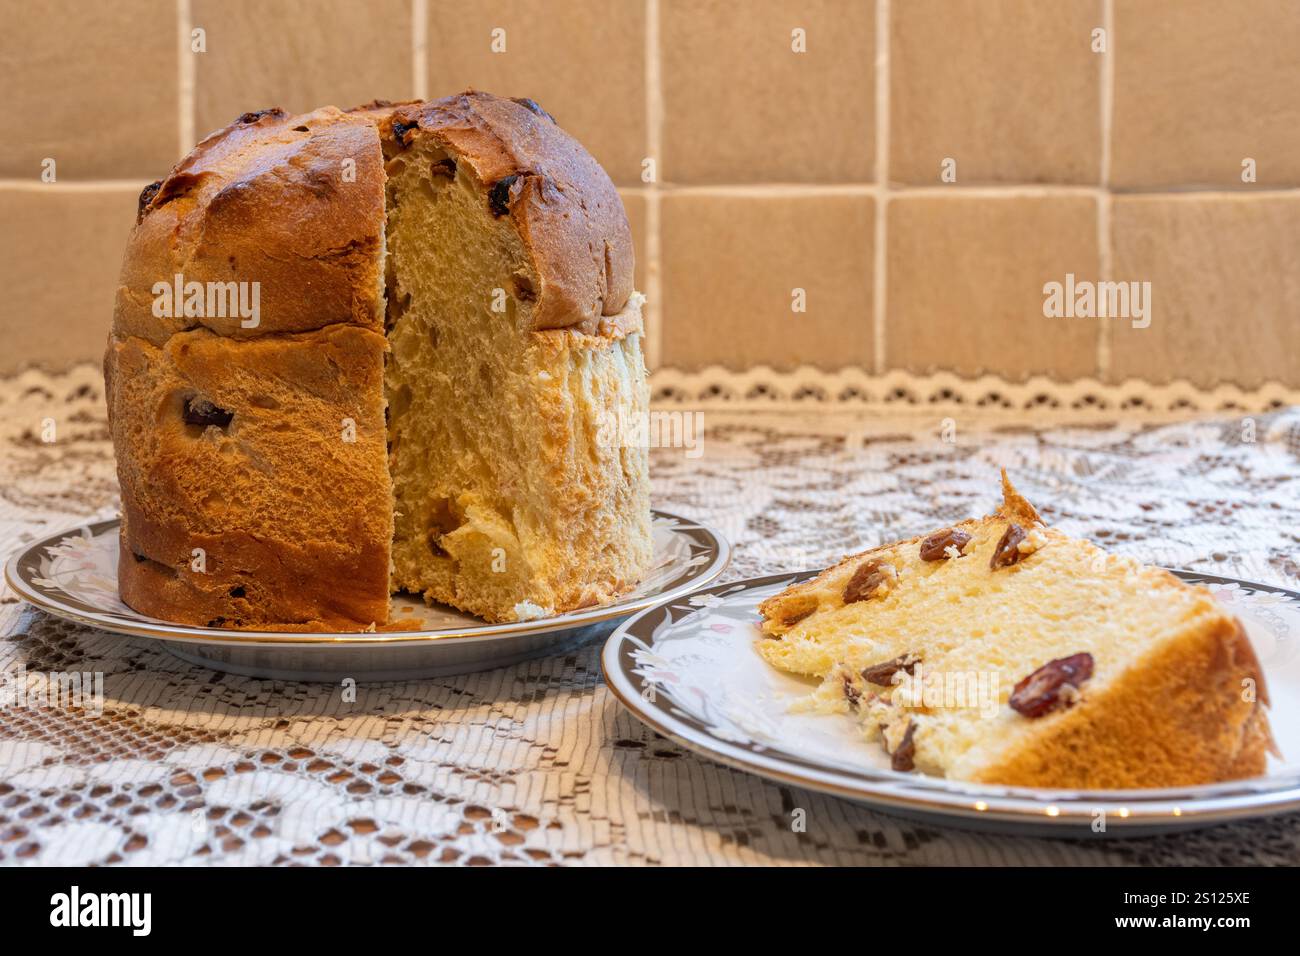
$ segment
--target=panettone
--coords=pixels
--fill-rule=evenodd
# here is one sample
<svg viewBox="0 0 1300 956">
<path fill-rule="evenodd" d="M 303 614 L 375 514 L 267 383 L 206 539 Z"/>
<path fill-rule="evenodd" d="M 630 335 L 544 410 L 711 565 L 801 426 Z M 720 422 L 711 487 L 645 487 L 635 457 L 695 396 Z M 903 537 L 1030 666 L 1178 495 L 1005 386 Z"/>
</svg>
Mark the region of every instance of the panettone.
<svg viewBox="0 0 1300 956">
<path fill-rule="evenodd" d="M 639 294 L 632 289 L 633 247 L 620 197 L 599 164 L 536 103 L 471 92 L 428 103 L 373 103 L 345 113 L 332 107 L 295 117 L 274 109 L 246 115 L 202 141 L 165 179 L 146 188 L 127 248 L 105 364 L 109 412 L 123 498 L 119 584 L 124 601 L 141 612 L 172 621 L 233 628 L 364 630 L 386 624 L 392 591 L 410 591 L 495 621 L 517 620 L 610 601 L 635 585 L 648 569 L 652 553 L 646 448 L 609 438 L 608 422 L 634 420 L 647 406 Z"/>
<path fill-rule="evenodd" d="M 853 556 L 811 580 L 793 586 L 760 605 L 764 638 L 755 645 L 763 658 L 782 670 L 823 680 L 808 702 L 814 709 L 855 715 L 866 737 L 880 742 L 895 769 L 983 783 L 1068 788 L 1142 788 L 1196 784 L 1261 774 L 1271 745 L 1262 672 L 1243 628 L 1205 589 L 1184 583 L 1168 572 L 1108 554 L 1091 544 L 1044 526 L 1035 510 L 1010 484 L 1003 473 L 1004 503 L 996 513 Z"/>
</svg>

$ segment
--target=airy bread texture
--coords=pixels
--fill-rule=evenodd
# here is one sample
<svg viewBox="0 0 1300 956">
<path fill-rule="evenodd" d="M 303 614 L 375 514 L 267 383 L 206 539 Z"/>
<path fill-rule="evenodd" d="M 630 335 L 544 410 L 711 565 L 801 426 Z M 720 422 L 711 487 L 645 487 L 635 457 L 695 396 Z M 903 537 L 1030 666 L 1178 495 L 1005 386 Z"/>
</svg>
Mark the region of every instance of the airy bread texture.
<svg viewBox="0 0 1300 956">
<path fill-rule="evenodd" d="M 138 611 L 186 624 L 282 630 L 368 630 L 388 622 L 390 591 L 406 589 L 501 622 L 607 602 L 633 586 L 650 566 L 651 544 L 646 449 L 596 441 L 604 417 L 643 411 L 647 401 L 639 295 L 632 292 L 633 251 L 622 201 L 600 166 L 535 103 L 470 92 L 431 103 L 373 103 L 345 113 L 331 107 L 293 118 L 276 109 L 248 114 L 205 139 L 167 178 L 146 188 L 127 250 L 104 367 L 123 504 L 119 582 L 123 599 Z M 237 287 L 255 286 L 260 313 L 253 319 L 218 306 Z M 174 283 L 203 294 L 160 310 L 160 289 Z"/>
<path fill-rule="evenodd" d="M 647 463 L 642 449 L 601 447 L 597 435 L 608 416 L 643 414 L 649 404 L 641 348 L 641 296 L 630 292 L 630 244 L 619 198 L 613 189 L 580 189 L 574 181 L 597 181 L 595 162 L 572 141 L 541 135 L 520 136 L 513 102 L 463 100 L 455 106 L 398 110 L 390 123 L 416 125 L 421 135 L 407 134 L 389 162 L 389 251 L 394 280 L 389 312 L 392 353 L 386 377 L 390 414 L 391 470 L 398 507 L 393 548 L 394 585 L 496 620 L 608 602 L 637 583 L 651 559 Z M 588 257 L 563 270 L 546 267 L 550 249 L 587 242 Z M 529 125 L 533 133 L 559 130 L 544 116 Z M 530 237 L 542 251 L 536 258 L 527 251 Z"/>
<path fill-rule="evenodd" d="M 1003 473 L 1004 504 L 995 514 L 853 556 L 809 581 L 791 587 L 761 605 L 765 637 L 756 647 L 765 660 L 784 671 L 823 679 L 810 702 L 815 709 L 857 715 L 867 738 L 881 741 L 895 768 L 974 782 L 1045 787 L 1115 789 L 1188 785 L 1262 774 L 1272 742 L 1265 712 L 1267 697 L 1263 676 L 1244 630 L 1205 590 L 1045 527 L 1034 508 L 1016 492 Z"/>
</svg>

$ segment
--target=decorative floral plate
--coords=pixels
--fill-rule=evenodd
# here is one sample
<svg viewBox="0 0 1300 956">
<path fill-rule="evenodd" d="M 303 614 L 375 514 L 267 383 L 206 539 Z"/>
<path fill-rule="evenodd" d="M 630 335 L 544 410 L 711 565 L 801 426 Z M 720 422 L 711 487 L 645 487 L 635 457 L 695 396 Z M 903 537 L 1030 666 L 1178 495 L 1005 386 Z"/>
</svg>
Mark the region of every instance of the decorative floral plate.
<svg viewBox="0 0 1300 956">
<path fill-rule="evenodd" d="M 442 605 L 427 607 L 421 600 L 398 595 L 393 602 L 394 617 L 419 618 L 421 629 L 372 633 L 290 633 L 218 629 L 175 624 L 144 616 L 123 604 L 117 592 L 118 520 L 102 521 L 35 541 L 12 556 L 4 567 L 7 584 L 23 599 L 52 614 L 112 632 L 162 640 L 177 656 L 207 666 L 251 676 L 305 680 L 400 679 L 468 672 L 506 665 L 607 634 L 619 619 L 660 602 L 676 600 L 717 579 L 730 561 L 730 546 L 716 530 L 658 510 L 653 513 L 654 559 L 646 580 L 616 603 L 523 622 L 490 624 Z"/>
<path fill-rule="evenodd" d="M 621 624 L 608 639 L 601 657 L 607 682 L 621 702 L 653 730 L 700 754 L 778 782 L 836 794 L 896 814 L 974 828 L 1075 837 L 1110 835 L 1136 836 L 1300 809 L 1300 593 L 1272 586 L 1183 571 L 1172 572 L 1185 581 L 1207 585 L 1242 621 L 1260 658 L 1271 699 L 1270 720 L 1283 760 L 1271 759 L 1267 775 L 1247 780 L 1167 790 L 1071 791 L 969 784 L 891 770 L 880 745 L 862 740 L 853 717 L 791 711 L 791 704 L 810 693 L 816 684 L 774 670 L 755 651 L 759 603 L 793 583 L 814 576 L 815 572 L 777 575 L 711 587 L 647 610 Z"/>
</svg>

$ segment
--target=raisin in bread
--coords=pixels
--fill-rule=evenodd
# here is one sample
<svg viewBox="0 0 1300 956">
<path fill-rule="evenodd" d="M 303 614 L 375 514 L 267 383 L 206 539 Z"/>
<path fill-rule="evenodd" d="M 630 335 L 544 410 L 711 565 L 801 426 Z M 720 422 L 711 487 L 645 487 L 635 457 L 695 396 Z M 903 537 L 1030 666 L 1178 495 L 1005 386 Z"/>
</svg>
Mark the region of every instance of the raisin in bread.
<svg viewBox="0 0 1300 956">
<path fill-rule="evenodd" d="M 648 399 L 642 350 L 641 296 L 632 289 L 633 248 L 621 199 L 600 166 L 535 103 L 471 92 L 428 103 L 374 103 L 346 112 L 329 107 L 296 117 L 272 110 L 248 114 L 202 141 L 167 177 L 145 189 L 125 257 L 104 370 L 122 497 L 120 588 L 124 601 L 144 613 L 181 622 L 238 628 L 364 630 L 387 622 L 390 592 L 407 590 L 499 622 L 608 602 L 635 585 L 648 568 L 652 554 L 646 450 L 597 441 L 603 421 L 643 413 Z M 257 289 L 257 317 L 220 308 L 230 282 Z M 159 291 L 177 277 L 200 298 L 159 309 Z"/>
<path fill-rule="evenodd" d="M 1259 664 L 1241 625 L 1204 589 L 1186 584 L 1164 570 L 1139 565 L 1044 526 L 1036 510 L 1012 486 L 1003 472 L 1003 506 L 994 514 L 850 557 L 813 579 L 793 586 L 761 604 L 763 639 L 756 644 L 760 655 L 778 669 L 822 679 L 810 702 L 815 709 L 854 714 L 867 738 L 879 740 L 895 769 L 984 783 L 1069 788 L 1138 788 L 1194 784 L 1261 774 L 1272 743 L 1265 710 L 1266 692 Z"/>
</svg>

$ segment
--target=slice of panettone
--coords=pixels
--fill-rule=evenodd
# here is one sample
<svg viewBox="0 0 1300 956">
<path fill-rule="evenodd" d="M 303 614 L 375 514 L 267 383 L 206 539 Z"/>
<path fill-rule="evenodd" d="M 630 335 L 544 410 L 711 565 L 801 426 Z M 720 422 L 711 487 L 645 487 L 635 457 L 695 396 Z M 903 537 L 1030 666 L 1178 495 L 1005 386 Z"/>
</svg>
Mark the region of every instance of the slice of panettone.
<svg viewBox="0 0 1300 956">
<path fill-rule="evenodd" d="M 823 680 L 811 703 L 824 711 L 856 714 L 867 737 L 881 741 L 894 769 L 978 782 L 1031 786 L 1111 789 L 1195 784 L 1261 774 L 1272 742 L 1265 712 L 1267 698 L 1261 669 L 1245 632 L 1205 589 L 1049 528 L 1003 473 L 1003 503 L 995 513 L 847 558 L 815 578 L 787 589 L 760 605 L 764 638 L 756 643 L 762 658 L 782 670 Z"/>
</svg>

